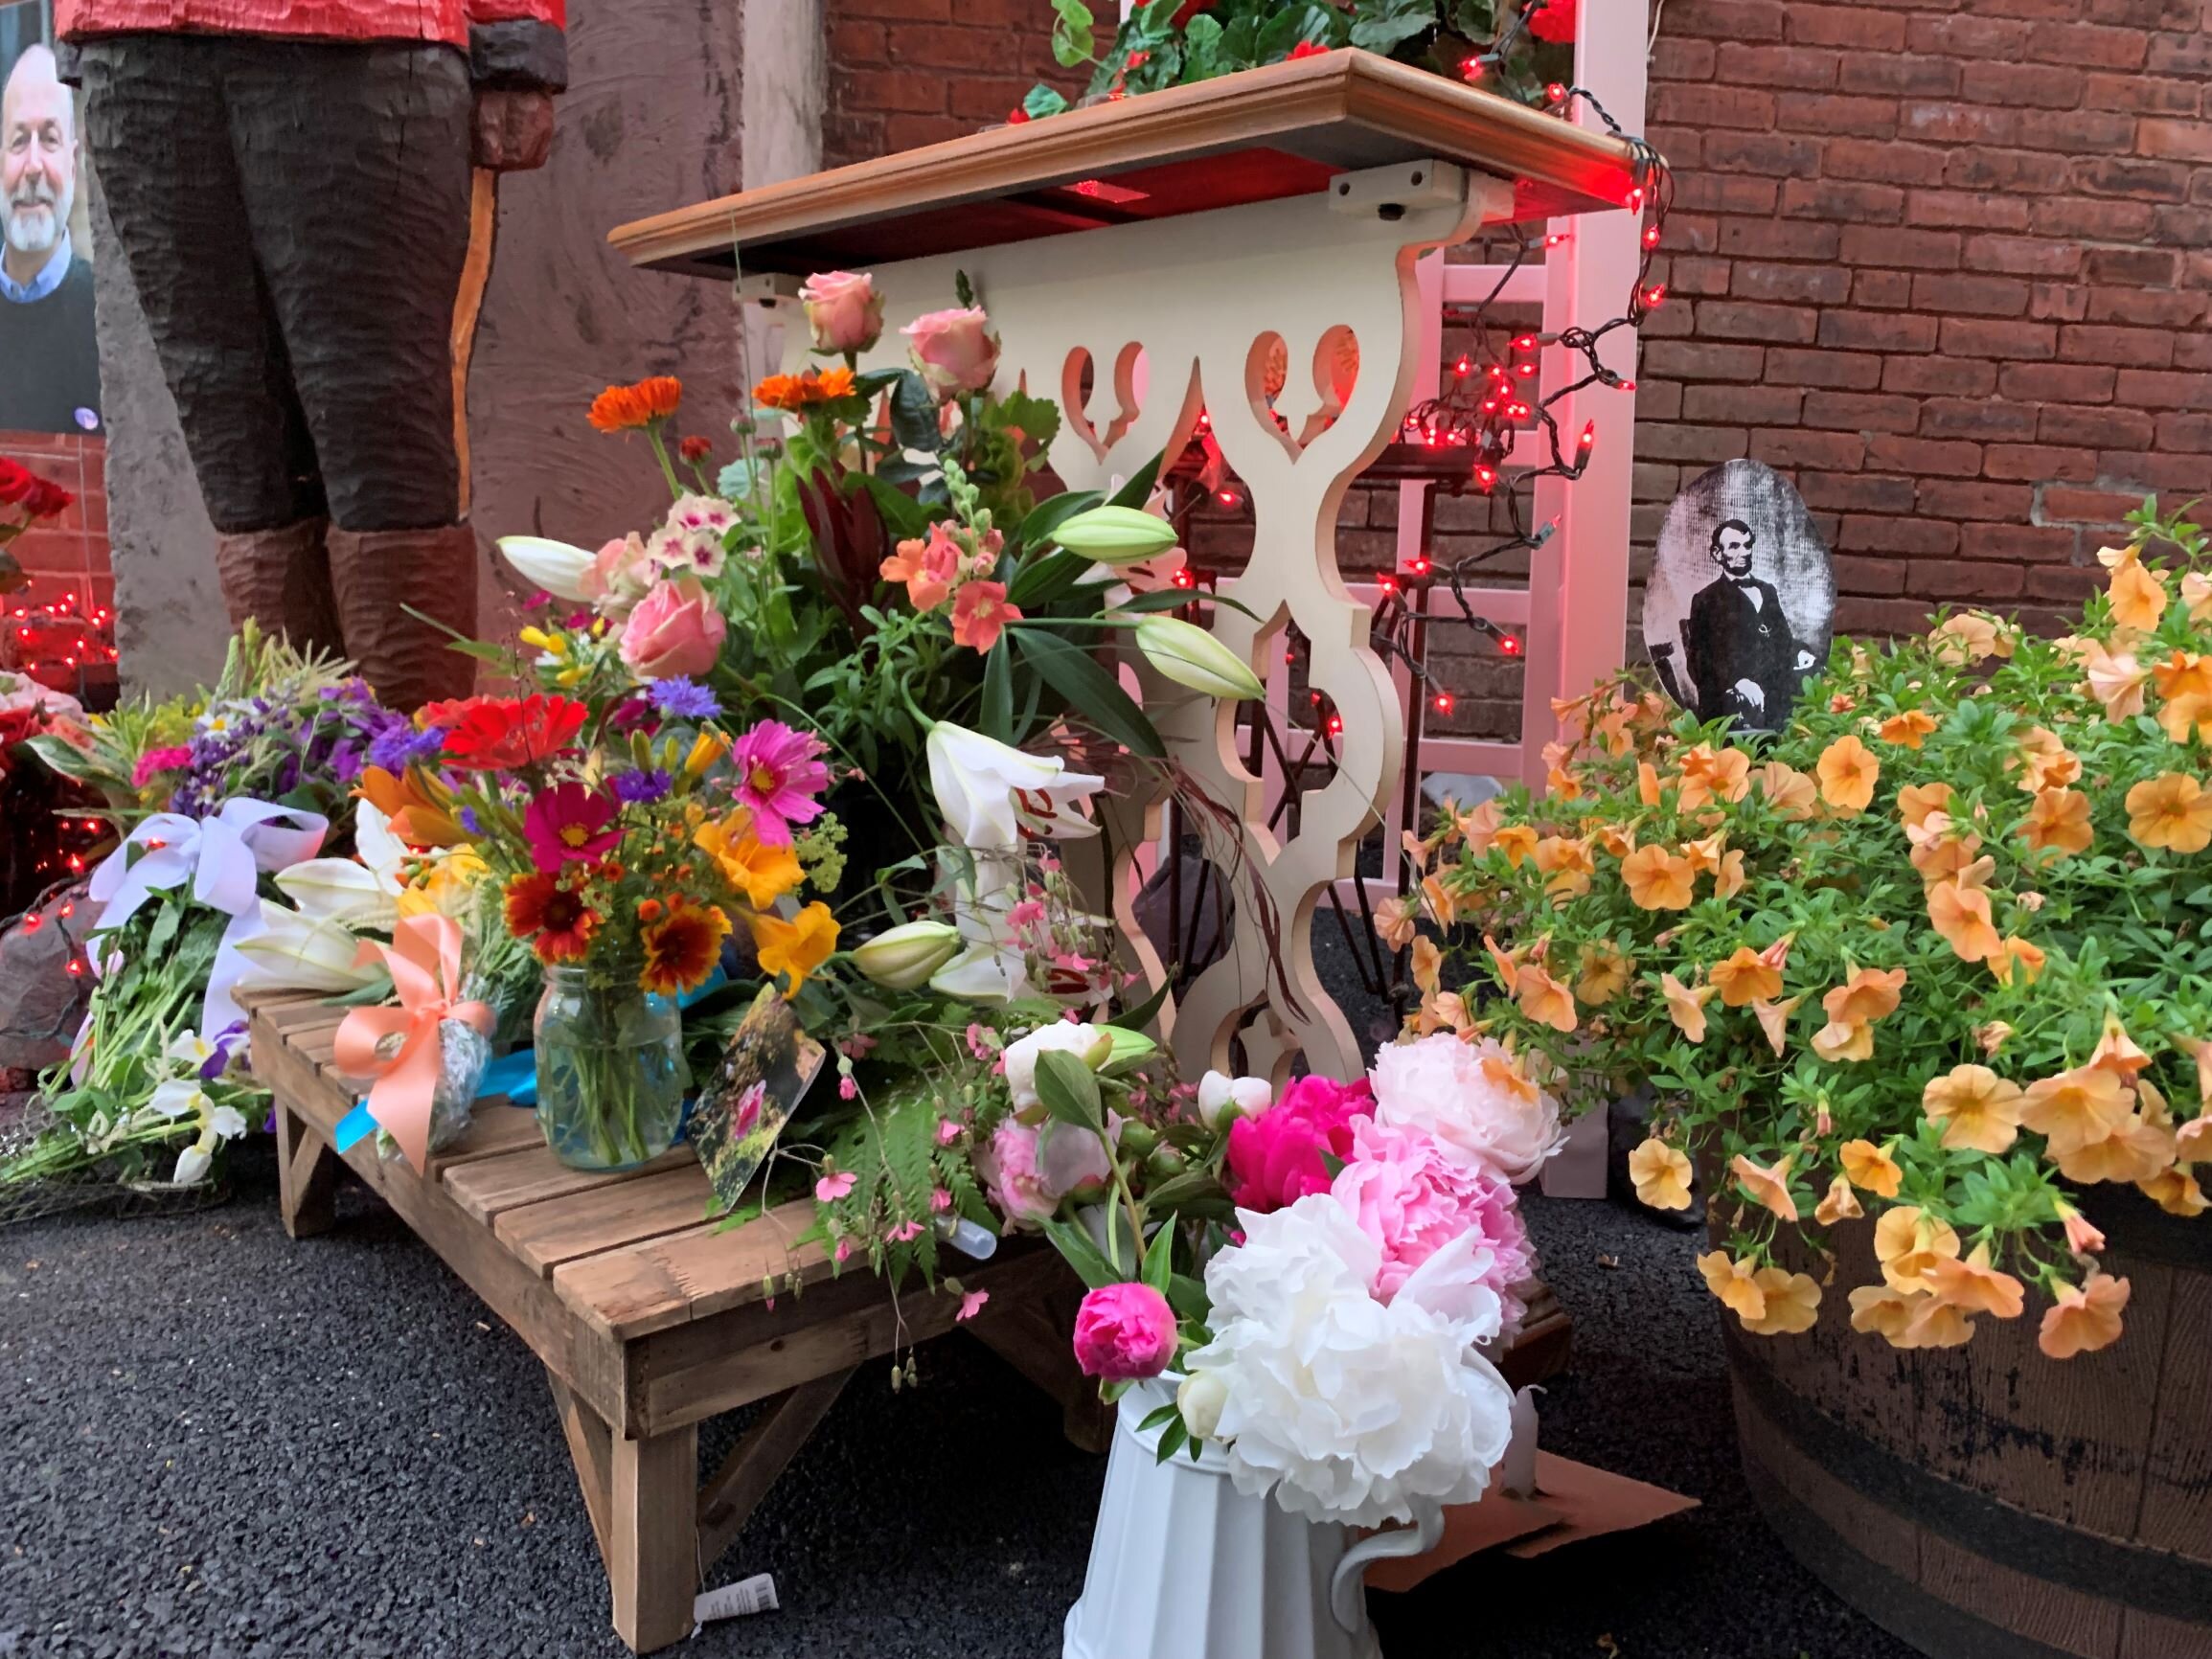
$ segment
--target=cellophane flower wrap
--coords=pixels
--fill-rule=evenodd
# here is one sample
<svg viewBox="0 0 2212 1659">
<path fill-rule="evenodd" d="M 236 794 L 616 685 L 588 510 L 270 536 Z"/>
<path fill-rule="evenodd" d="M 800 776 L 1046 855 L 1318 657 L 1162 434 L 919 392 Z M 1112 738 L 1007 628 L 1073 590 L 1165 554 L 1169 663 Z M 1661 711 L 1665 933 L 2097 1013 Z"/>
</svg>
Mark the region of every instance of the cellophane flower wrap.
<svg viewBox="0 0 2212 1659">
<path fill-rule="evenodd" d="M 1708 1284 L 1748 1332 L 1776 1336 L 1809 1329 L 1828 1293 L 1815 1260 L 1841 1229 L 1864 1230 L 1880 1276 L 1841 1286 L 1854 1327 L 1904 1348 L 1959 1346 L 1987 1319 L 2020 1318 L 2038 1292 L 2041 1349 L 2062 1359 L 2116 1340 L 2132 1286 L 2101 1269 L 2102 1235 L 2084 1214 L 2101 1186 L 2131 1186 L 2182 1218 L 2206 1209 L 2196 1167 L 2212 1159 L 2212 966 L 2197 938 L 2212 890 L 2212 580 L 2201 531 L 2145 506 L 2126 544 L 2102 550 L 2106 582 L 2068 635 L 2049 640 L 1978 611 L 1943 616 L 1927 635 L 1877 648 L 1841 641 L 1781 734 L 1759 740 L 1698 723 L 1627 679 L 1564 708 L 1544 799 L 1521 791 L 1449 818 L 1422 852 L 1436 861 L 1423 902 L 1432 921 L 1458 929 L 1471 982 L 1456 994 L 1432 987 L 1418 1021 L 1481 1025 L 1544 1065 L 1571 1107 L 1593 1108 L 1646 1080 L 1658 1095 L 1652 1136 L 1630 1161 L 1640 1193 L 1664 1209 L 1688 1206 L 1698 1167 L 1710 1171 L 1722 1242 L 1699 1263 Z"/>
</svg>

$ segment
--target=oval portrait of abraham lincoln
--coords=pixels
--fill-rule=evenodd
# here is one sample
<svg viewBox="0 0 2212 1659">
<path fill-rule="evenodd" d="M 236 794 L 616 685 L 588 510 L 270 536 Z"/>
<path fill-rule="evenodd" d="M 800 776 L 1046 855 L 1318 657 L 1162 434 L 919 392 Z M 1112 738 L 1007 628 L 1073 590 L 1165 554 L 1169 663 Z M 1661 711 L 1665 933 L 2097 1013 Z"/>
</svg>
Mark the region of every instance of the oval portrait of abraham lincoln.
<svg viewBox="0 0 2212 1659">
<path fill-rule="evenodd" d="M 1701 474 L 1672 503 L 1659 534 L 1642 616 L 1645 644 L 1664 689 L 1703 721 L 1731 716 L 1736 731 L 1772 731 L 1786 723 L 1804 679 L 1827 660 L 1836 590 L 1829 557 L 1801 497 L 1788 481 L 1763 463 L 1738 458 Z"/>
</svg>

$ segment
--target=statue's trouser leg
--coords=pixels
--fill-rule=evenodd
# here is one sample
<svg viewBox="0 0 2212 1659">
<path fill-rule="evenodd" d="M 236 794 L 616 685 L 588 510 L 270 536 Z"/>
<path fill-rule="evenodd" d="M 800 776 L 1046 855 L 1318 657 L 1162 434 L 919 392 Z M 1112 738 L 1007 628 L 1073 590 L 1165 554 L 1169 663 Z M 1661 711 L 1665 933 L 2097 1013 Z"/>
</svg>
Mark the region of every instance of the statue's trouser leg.
<svg viewBox="0 0 2212 1659">
<path fill-rule="evenodd" d="M 166 276 L 174 284 L 155 329 L 194 456 L 219 530 L 259 530 L 298 523 L 328 505 L 330 572 L 347 651 L 382 696 L 399 707 L 466 691 L 473 671 L 437 628 L 405 615 L 408 606 L 466 633 L 475 625 L 477 556 L 461 515 L 451 333 L 469 232 L 471 94 L 465 58 L 445 47 L 133 34 L 97 45 L 85 75 L 108 126 L 95 138 L 120 156 L 163 151 L 136 179 L 133 197 L 114 212 L 141 292 Z M 257 423 L 239 427 L 224 394 L 243 387 Z M 235 314 L 249 292 L 262 312 L 249 326 Z M 201 385 L 210 357 L 221 361 L 220 386 Z M 125 232 L 125 208 L 148 228 Z M 200 268 L 212 256 L 219 281 Z M 265 516 L 281 497 L 290 510 Z"/>
</svg>

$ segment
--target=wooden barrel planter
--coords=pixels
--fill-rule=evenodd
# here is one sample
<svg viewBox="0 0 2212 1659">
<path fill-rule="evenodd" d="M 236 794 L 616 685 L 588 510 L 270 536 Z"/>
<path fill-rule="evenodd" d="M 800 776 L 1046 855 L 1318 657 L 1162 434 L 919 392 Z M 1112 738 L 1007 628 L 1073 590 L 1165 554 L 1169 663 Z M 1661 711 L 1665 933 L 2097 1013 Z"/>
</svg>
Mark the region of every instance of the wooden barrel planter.
<svg viewBox="0 0 2212 1659">
<path fill-rule="evenodd" d="M 2100 1190 L 2087 1210 L 2109 1239 L 2106 1270 L 2132 1281 L 2124 1337 L 2110 1349 L 2060 1364 L 2037 1350 L 2038 1302 L 2016 1321 L 1980 1319 L 1973 1341 L 1960 1350 L 1902 1352 L 1849 1329 L 1848 1288 L 1880 1281 L 1865 1225 L 1834 1236 L 1842 1257 L 1813 1331 L 1773 1339 L 1745 1335 L 1728 1319 L 1734 1401 L 1746 1477 L 1767 1519 L 1795 1556 L 1841 1598 L 1932 1659 L 2212 1659 L 2212 1221 L 2171 1218 L 2132 1192 Z"/>
</svg>

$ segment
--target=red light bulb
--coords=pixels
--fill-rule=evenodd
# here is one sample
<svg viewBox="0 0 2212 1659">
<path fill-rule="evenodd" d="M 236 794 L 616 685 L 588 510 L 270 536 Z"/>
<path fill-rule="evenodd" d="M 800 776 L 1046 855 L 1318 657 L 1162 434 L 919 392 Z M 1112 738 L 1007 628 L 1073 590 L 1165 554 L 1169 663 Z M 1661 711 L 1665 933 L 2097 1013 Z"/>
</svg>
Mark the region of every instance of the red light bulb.
<svg viewBox="0 0 2212 1659">
<path fill-rule="evenodd" d="M 1563 102 L 1568 95 L 1568 88 L 1562 83 L 1555 81 L 1547 84 L 1545 94 L 1547 101 L 1554 104 Z"/>
<path fill-rule="evenodd" d="M 1431 700 L 1437 712 L 1444 715 L 1449 715 L 1454 707 L 1454 699 L 1449 692 L 1438 692 Z"/>
<path fill-rule="evenodd" d="M 1593 420 L 1585 423 L 1580 438 L 1580 446 L 1585 450 L 1588 450 L 1594 447 L 1596 434 Z"/>
<path fill-rule="evenodd" d="M 1499 640 L 1501 651 L 1508 656 L 1518 656 L 1523 648 L 1521 640 L 1517 637 L 1510 634 L 1503 634 Z"/>
</svg>

